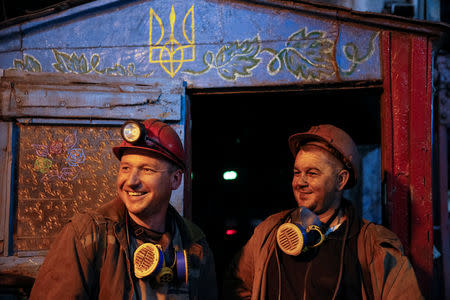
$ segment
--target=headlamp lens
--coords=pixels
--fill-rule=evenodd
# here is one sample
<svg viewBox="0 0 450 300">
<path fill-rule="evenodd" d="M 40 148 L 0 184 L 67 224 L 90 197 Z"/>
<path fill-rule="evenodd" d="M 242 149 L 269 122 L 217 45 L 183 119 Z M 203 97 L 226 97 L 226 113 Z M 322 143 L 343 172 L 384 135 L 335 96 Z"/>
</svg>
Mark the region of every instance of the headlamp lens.
<svg viewBox="0 0 450 300">
<path fill-rule="evenodd" d="M 138 123 L 136 122 L 130 122 L 125 124 L 124 125 L 122 128 L 122 135 L 125 141 L 127 141 L 129 143 L 133 143 L 140 139 L 141 133 L 141 129 Z"/>
</svg>

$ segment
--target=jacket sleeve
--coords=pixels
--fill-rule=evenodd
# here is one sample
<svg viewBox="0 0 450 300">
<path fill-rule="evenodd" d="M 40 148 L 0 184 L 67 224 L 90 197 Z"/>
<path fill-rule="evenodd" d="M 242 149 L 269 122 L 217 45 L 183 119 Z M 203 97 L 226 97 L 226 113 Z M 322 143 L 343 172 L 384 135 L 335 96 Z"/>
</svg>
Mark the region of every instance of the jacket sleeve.
<svg viewBox="0 0 450 300">
<path fill-rule="evenodd" d="M 95 268 L 93 262 L 95 241 L 98 236 L 94 223 L 90 217 L 86 216 L 79 216 L 65 226 L 57 236 L 50 249 L 40 269 L 31 292 L 30 299 L 89 299 L 95 292 L 95 286 L 97 286 L 97 278 Z"/>
<path fill-rule="evenodd" d="M 224 284 L 224 291 L 225 299 L 250 299 L 258 295 L 252 295 L 255 277 L 257 274 L 255 273 L 258 266 L 256 261 L 257 255 L 264 255 L 256 251 L 262 246 L 262 239 L 265 235 L 260 225 L 256 228 L 254 233 L 247 243 L 244 246 L 235 256 L 232 261 L 225 277 Z M 261 274 L 262 270 L 259 271 Z"/>
<path fill-rule="evenodd" d="M 276 229 L 279 225 L 291 211 L 286 210 L 270 216 L 256 227 L 252 236 L 244 246 L 237 254 L 232 261 L 224 280 L 224 299 L 265 299 L 266 272 L 265 272 L 266 264 L 274 248 L 275 236 Z"/>
<path fill-rule="evenodd" d="M 401 243 L 397 236 L 391 231 L 380 225 L 370 224 L 358 246 L 364 243 L 365 251 L 365 258 L 359 258 L 366 260 L 366 264 L 370 275 L 373 293 L 373 299 L 393 300 L 406 299 L 423 299 L 413 268 L 408 259 L 404 254 Z"/>
<path fill-rule="evenodd" d="M 202 230 L 196 225 L 187 219 L 183 217 L 183 226 L 179 227 L 185 231 L 184 235 L 189 236 L 192 243 L 187 250 L 189 257 L 189 267 L 190 299 L 209 300 L 209 299 L 214 300 L 218 299 L 217 280 L 215 269 L 215 262 L 213 253 L 207 242 L 206 238 Z M 175 209 L 172 208 L 176 216 Z"/>
<path fill-rule="evenodd" d="M 233 260 L 227 273 L 224 282 L 224 298 L 232 300 L 235 299 L 251 299 L 254 273 L 253 252 L 251 251 L 250 240 L 236 255 Z"/>
</svg>

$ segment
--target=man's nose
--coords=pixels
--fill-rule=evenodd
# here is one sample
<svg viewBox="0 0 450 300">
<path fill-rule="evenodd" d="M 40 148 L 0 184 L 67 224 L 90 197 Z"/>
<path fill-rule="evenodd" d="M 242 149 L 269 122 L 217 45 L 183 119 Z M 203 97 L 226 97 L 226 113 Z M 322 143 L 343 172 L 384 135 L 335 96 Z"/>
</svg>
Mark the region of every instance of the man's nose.
<svg viewBox="0 0 450 300">
<path fill-rule="evenodd" d="M 308 185 L 307 176 L 304 174 L 299 174 L 296 176 L 296 180 L 295 182 L 298 186 L 303 187 L 301 186 L 306 186 Z"/>
<path fill-rule="evenodd" d="M 128 176 L 126 180 L 126 184 L 129 186 L 135 186 L 139 185 L 140 181 L 139 173 L 138 170 L 134 169 L 128 173 Z"/>
</svg>

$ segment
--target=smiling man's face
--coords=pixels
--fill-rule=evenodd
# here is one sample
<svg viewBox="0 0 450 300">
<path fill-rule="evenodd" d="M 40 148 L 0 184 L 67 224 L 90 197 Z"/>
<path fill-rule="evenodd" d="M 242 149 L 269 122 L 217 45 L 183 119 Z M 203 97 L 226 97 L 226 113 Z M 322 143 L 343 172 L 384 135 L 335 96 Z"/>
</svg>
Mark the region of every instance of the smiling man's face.
<svg viewBox="0 0 450 300">
<path fill-rule="evenodd" d="M 117 179 L 117 187 L 118 195 L 125 205 L 133 219 L 137 218 L 145 222 L 155 216 L 166 212 L 170 199 L 172 190 L 178 188 L 180 181 L 181 171 L 174 168 L 170 163 L 156 155 L 134 150 L 126 150 L 121 159 L 119 173 Z"/>
<path fill-rule="evenodd" d="M 338 174 L 342 169 L 342 164 L 336 158 L 326 151 L 314 146 L 308 146 L 298 152 L 296 158 L 294 165 L 294 171 L 292 183 L 293 193 L 298 205 L 306 207 L 317 214 L 322 214 L 331 208 L 335 208 L 339 205 L 340 197 L 339 193 L 343 188 L 339 183 Z"/>
</svg>

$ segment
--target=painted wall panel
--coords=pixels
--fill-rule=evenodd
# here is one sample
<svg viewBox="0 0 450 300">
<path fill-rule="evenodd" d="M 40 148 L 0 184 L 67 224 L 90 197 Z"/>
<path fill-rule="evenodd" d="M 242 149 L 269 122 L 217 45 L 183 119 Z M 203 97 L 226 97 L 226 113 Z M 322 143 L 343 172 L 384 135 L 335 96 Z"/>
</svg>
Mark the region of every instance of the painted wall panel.
<svg viewBox="0 0 450 300">
<path fill-rule="evenodd" d="M 12 57 L 23 61 L 23 65 L 29 64 L 40 65 L 42 70 L 48 72 L 82 73 L 101 72 L 123 76 L 155 76 L 170 79 L 176 77 L 188 82 L 190 86 L 205 87 L 292 84 L 328 81 L 380 79 L 380 63 L 378 45 L 378 31 L 359 27 L 339 21 L 309 16 L 298 12 L 252 4 L 229 2 L 199 1 L 176 1 L 170 4 L 165 1 L 146 1 L 132 2 L 103 1 L 101 5 L 73 9 L 72 16 L 67 12 L 23 25 L 22 55 Z M 1 68 L 17 68 L 12 61 L 4 60 L 9 51 L 0 54 Z M 12 43 L 16 39 L 3 29 L 0 34 Z M 62 59 L 71 63 L 61 63 Z"/>
<path fill-rule="evenodd" d="M 0 32 L 0 52 L 6 51 L 10 51 L 19 50 L 21 46 L 21 41 L 19 31 L 20 26 L 12 26 L 12 27 L 4 29 Z"/>
<path fill-rule="evenodd" d="M 121 139 L 118 127 L 64 126 L 32 125 L 20 125 L 20 151 L 18 171 L 16 231 L 14 243 L 15 251 L 34 251 L 48 249 L 51 242 L 66 223 L 74 214 L 94 209 L 112 200 L 116 195 L 115 183 L 119 164 L 111 151 L 111 147 L 120 143 Z M 177 192 L 172 195 L 171 204 L 182 213 L 183 209 L 182 198 L 179 191 L 184 190 L 182 185 Z M 179 135 L 184 135 L 184 130 L 179 126 L 173 126 Z"/>
</svg>

